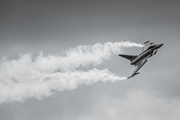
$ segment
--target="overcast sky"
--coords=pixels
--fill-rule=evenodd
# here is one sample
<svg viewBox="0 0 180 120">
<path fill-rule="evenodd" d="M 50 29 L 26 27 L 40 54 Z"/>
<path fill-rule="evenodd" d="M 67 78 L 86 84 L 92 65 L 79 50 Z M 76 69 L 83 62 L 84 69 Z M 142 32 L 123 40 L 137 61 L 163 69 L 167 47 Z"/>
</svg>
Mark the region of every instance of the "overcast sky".
<svg viewBox="0 0 180 120">
<path fill-rule="evenodd" d="M 103 120 L 163 120 L 180 120 L 180 86 L 179 75 L 180 67 L 179 63 L 180 59 L 179 49 L 180 45 L 180 3 L 176 0 L 150 0 L 135 0 L 137 1 L 127 0 L 112 1 L 102 0 L 91 1 L 83 0 L 74 0 L 70 1 L 66 0 L 28 0 L 0 0 L 0 56 L 4 61 L 5 55 L 7 61 L 15 60 L 19 59 L 19 55 L 23 55 L 27 53 L 31 53 L 33 57 L 38 56 L 41 50 L 46 57 L 49 54 L 59 54 L 63 51 L 81 45 L 92 45 L 99 43 L 129 41 L 142 44 L 146 41 L 149 40 L 155 43 L 164 43 L 164 46 L 158 51 L 156 55 L 149 59 L 146 65 L 140 70 L 140 74 L 129 80 L 119 81 L 113 83 L 109 82 L 99 82 L 89 85 L 79 84 L 76 89 L 60 91 L 55 91 L 53 95 L 39 99 L 32 97 L 22 100 L 5 102 L 0 104 L 0 119 L 3 120 Z M 99 69 L 107 69 L 111 72 L 119 76 L 129 76 L 133 68 L 127 60 L 120 58 L 117 54 L 113 54 L 108 61 L 104 61 L 101 65 L 95 67 Z M 123 52 L 129 54 L 137 54 L 141 52 L 141 48 L 136 48 L 124 48 Z M 92 65 L 86 68 L 82 68 L 82 70 L 92 69 Z M 21 69 L 22 66 L 17 66 Z"/>
</svg>

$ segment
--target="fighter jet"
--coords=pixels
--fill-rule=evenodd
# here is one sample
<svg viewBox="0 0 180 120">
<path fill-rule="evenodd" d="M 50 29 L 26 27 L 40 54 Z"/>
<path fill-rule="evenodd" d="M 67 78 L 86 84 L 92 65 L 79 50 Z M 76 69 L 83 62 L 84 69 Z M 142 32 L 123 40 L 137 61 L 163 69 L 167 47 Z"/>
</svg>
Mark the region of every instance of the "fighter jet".
<svg viewBox="0 0 180 120">
<path fill-rule="evenodd" d="M 158 44 L 150 43 L 150 41 L 146 41 L 145 43 L 144 41 L 144 46 L 141 53 L 137 55 L 129 55 L 119 54 L 119 56 L 123 57 L 129 60 L 130 60 L 132 66 L 133 65 L 135 66 L 133 71 L 131 75 L 126 79 L 128 79 L 135 76 L 135 75 L 139 74 L 138 70 L 147 62 L 150 57 L 156 54 L 158 49 L 164 45 L 162 44 Z"/>
</svg>

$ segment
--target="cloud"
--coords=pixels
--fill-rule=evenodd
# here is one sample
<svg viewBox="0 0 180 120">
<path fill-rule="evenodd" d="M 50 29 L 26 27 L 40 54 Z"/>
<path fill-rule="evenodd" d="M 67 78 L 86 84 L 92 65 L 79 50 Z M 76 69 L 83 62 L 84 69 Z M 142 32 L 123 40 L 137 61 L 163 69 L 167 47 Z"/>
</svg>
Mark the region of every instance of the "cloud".
<svg viewBox="0 0 180 120">
<path fill-rule="evenodd" d="M 124 97 L 118 98 L 107 97 L 102 99 L 102 100 L 94 105 L 93 112 L 94 113 L 89 114 L 86 116 L 78 116 L 77 120 L 100 120 L 98 119 L 108 120 L 110 119 L 117 120 L 121 119 L 126 120 L 169 120 L 171 119 L 174 120 L 179 120 L 180 118 L 180 106 L 179 99 L 172 99 L 168 100 L 168 99 L 161 98 L 153 93 L 152 93 L 145 91 L 129 91 Z"/>
<path fill-rule="evenodd" d="M 80 84 L 90 84 L 95 83 L 99 81 L 103 81 L 104 82 L 109 81 L 113 82 L 127 79 L 124 77 L 120 77 L 115 75 L 106 69 L 104 70 L 99 70 L 95 68 L 91 70 L 84 71 L 80 70 L 78 72 L 77 68 L 82 67 L 87 67 L 90 65 L 96 66 L 100 64 L 105 60 L 108 60 L 112 54 L 117 54 L 121 52 L 121 47 L 142 47 L 142 45 L 140 44 L 128 42 L 118 42 L 114 43 L 108 42 L 104 44 L 97 43 L 94 45 L 82 45 L 75 48 L 71 48 L 63 52 L 59 55 L 52 55 L 44 56 L 42 51 L 39 54 L 39 56 L 33 58 L 31 54 L 27 54 L 21 55 L 19 59 L 15 60 L 9 60 L 2 58 L 0 65 L 0 86 L 1 90 L 0 95 L 0 103 L 11 101 L 22 101 L 26 98 L 34 97 L 40 99 L 52 95 L 54 90 L 61 91 L 65 89 L 69 89 L 70 90 L 76 88 Z"/>
</svg>

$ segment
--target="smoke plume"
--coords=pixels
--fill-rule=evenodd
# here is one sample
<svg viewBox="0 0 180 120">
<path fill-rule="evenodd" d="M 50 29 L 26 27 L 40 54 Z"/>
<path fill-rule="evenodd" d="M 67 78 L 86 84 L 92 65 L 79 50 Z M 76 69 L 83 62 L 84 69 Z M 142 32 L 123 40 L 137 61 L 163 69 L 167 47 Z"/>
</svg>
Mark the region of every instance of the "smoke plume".
<svg viewBox="0 0 180 120">
<path fill-rule="evenodd" d="M 100 64 L 105 60 L 108 60 L 112 54 L 117 54 L 121 53 L 121 48 L 126 47 L 142 47 L 142 45 L 140 44 L 128 42 L 118 42 L 114 43 L 108 42 L 104 44 L 97 43 L 94 45 L 82 45 L 75 48 L 71 48 L 65 51 L 58 55 L 53 55 L 49 54 L 48 56 L 44 56 L 42 51 L 38 56 L 34 57 L 30 54 L 25 54 L 20 56 L 19 59 L 13 60 L 8 60 L 3 58 L 0 62 L 0 89 L 1 87 L 0 96 L 0 103 L 14 101 L 22 101 L 27 98 L 34 97 L 38 99 L 52 95 L 54 92 L 52 91 L 62 91 L 66 89 L 70 90 L 76 88 L 80 84 L 91 84 L 100 81 L 104 82 L 108 81 L 113 82 L 127 79 L 124 77 L 120 77 L 112 73 L 106 69 L 104 70 L 99 70 L 95 68 L 91 70 L 87 70 L 85 71 L 81 70 L 77 70 L 77 68 L 82 67 L 87 67 L 90 65 L 96 66 Z"/>
</svg>

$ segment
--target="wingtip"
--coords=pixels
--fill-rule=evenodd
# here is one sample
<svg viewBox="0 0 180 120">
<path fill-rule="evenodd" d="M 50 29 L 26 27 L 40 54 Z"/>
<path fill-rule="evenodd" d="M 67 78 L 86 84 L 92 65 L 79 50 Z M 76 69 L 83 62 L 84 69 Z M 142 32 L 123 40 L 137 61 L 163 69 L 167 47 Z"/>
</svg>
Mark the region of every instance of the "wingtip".
<svg viewBox="0 0 180 120">
<path fill-rule="evenodd" d="M 149 40 L 145 42 L 143 43 L 145 44 L 150 42 L 150 40 Z"/>
<path fill-rule="evenodd" d="M 129 76 L 129 77 L 126 78 L 129 79 L 133 76 Z"/>
</svg>

